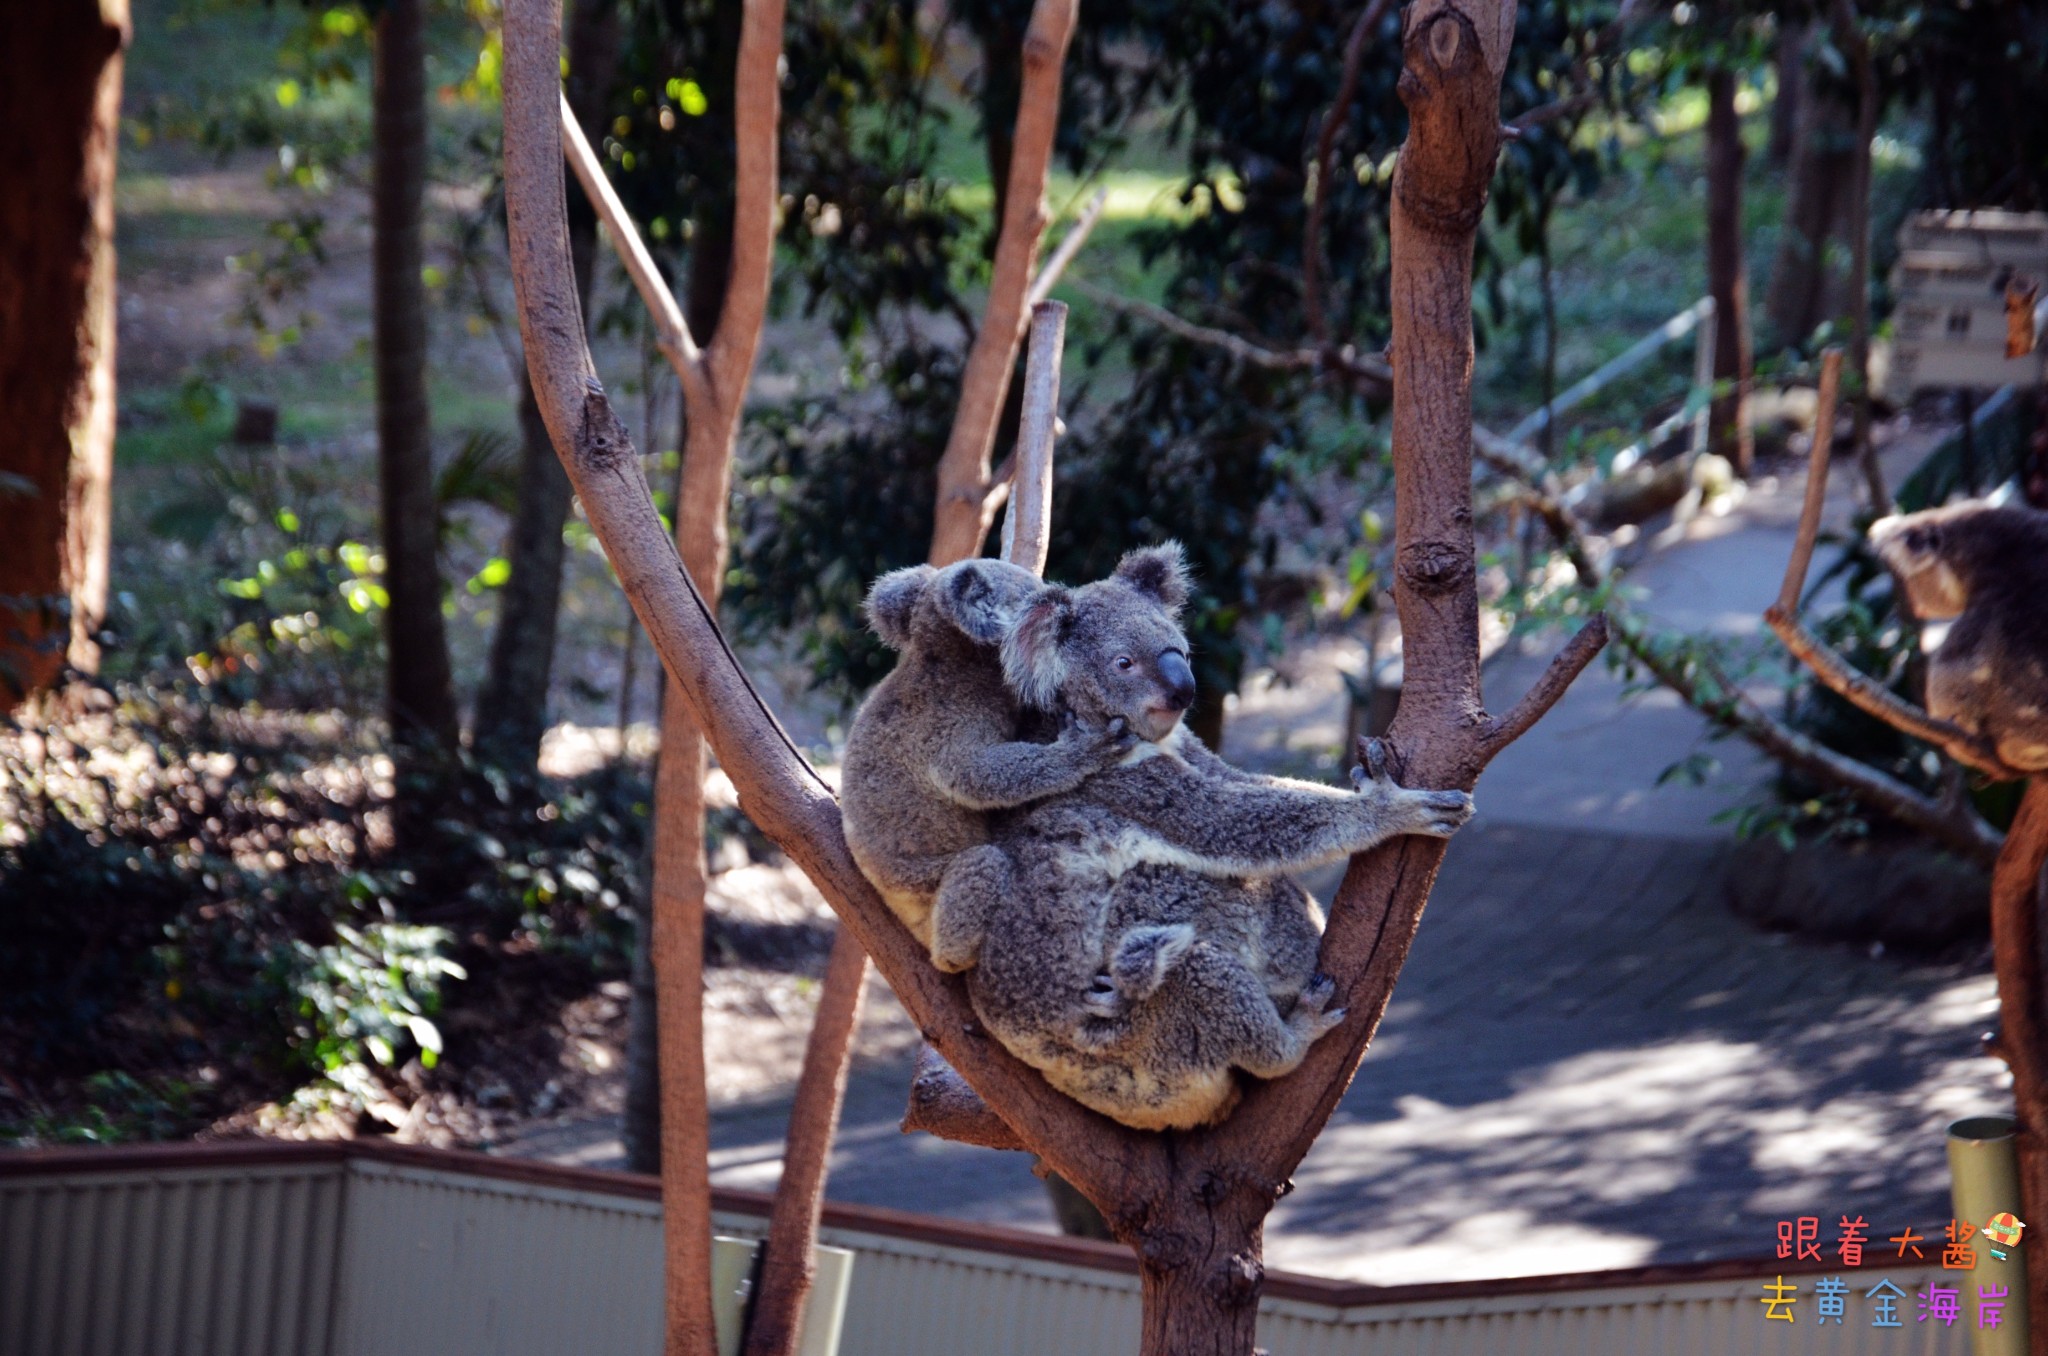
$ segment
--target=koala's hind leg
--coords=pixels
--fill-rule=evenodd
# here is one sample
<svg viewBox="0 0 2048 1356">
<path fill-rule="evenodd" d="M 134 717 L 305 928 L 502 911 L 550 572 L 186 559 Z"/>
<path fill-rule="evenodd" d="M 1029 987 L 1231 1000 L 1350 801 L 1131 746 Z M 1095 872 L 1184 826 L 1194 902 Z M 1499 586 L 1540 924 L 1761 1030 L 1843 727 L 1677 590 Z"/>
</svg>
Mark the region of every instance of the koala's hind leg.
<svg viewBox="0 0 2048 1356">
<path fill-rule="evenodd" d="M 982 844 L 956 854 L 945 871 L 931 910 L 931 957 L 936 968 L 950 973 L 970 969 L 977 963 L 990 920 L 1015 889 L 1015 873 L 1008 855 L 994 845 Z"/>
<path fill-rule="evenodd" d="M 1235 959 L 1204 944 L 1197 944 L 1174 970 L 1160 997 L 1172 994 L 1199 1027 L 1198 1047 L 1259 1078 L 1277 1078 L 1297 1068 L 1312 1043 L 1344 1020 L 1344 1009 L 1327 1009 L 1335 985 L 1320 975 L 1304 986 L 1291 1014 L 1283 1019 L 1261 980 Z"/>
</svg>

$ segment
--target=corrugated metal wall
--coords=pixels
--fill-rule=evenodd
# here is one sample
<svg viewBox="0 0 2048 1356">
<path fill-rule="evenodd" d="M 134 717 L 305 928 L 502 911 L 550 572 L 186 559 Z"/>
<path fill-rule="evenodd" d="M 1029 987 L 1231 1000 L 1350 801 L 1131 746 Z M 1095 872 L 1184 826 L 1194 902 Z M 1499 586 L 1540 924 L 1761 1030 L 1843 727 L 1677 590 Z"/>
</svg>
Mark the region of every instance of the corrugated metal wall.
<svg viewBox="0 0 2048 1356">
<path fill-rule="evenodd" d="M 560 1356 L 648 1356 L 660 1347 L 660 1226 L 658 1206 L 630 1195 L 497 1179 L 460 1171 L 360 1158 L 295 1166 L 238 1166 L 0 1176 L 0 1356 Z M 1901 1305 L 1904 1329 L 1874 1333 L 1859 1295 L 1842 1328 L 1814 1323 L 1810 1277 L 1802 1277 L 1797 1323 L 1765 1323 L 1759 1280 L 1715 1281 L 1336 1307 L 1280 1297 L 1266 1300 L 1259 1338 L 1278 1356 L 1852 1356 L 1964 1356 L 1968 1328 L 1914 1323 L 1911 1300 Z M 1115 1271 L 856 1229 L 827 1227 L 822 1241 L 856 1250 L 842 1356 L 1127 1356 L 1138 1344 L 1138 1279 Z M 759 1217 L 721 1214 L 721 1231 L 758 1233 Z M 1909 1293 L 1940 1271 L 1886 1272 Z"/>
<path fill-rule="evenodd" d="M 258 1166 L 0 1179 L 0 1356 L 328 1356 L 347 1168 L 337 1162 L 284 1167 Z"/>
</svg>

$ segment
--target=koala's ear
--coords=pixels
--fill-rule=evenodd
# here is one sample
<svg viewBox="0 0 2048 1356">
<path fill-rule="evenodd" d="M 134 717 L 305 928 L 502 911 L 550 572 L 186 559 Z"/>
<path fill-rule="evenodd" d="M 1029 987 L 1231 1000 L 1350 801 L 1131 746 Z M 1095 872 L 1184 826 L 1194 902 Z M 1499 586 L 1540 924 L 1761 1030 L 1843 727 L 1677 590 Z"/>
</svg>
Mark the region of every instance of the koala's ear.
<svg viewBox="0 0 2048 1356">
<path fill-rule="evenodd" d="M 1183 549 L 1178 542 L 1168 541 L 1158 546 L 1138 549 L 1125 555 L 1112 576 L 1157 602 L 1169 612 L 1177 614 L 1189 596 L 1189 576 Z"/>
<path fill-rule="evenodd" d="M 982 644 L 993 644 L 1002 639 L 1023 607 L 1042 588 L 1039 580 L 1025 569 L 997 560 L 979 558 L 954 564 L 938 572 L 936 601 L 942 613 L 963 633 Z"/>
<path fill-rule="evenodd" d="M 871 587 L 864 604 L 864 612 L 868 626 L 890 648 L 901 651 L 910 645 L 912 619 L 916 608 L 937 571 L 929 565 L 918 565 L 893 571 L 880 577 Z"/>
<path fill-rule="evenodd" d="M 1061 644 L 1073 615 L 1072 595 L 1064 587 L 1050 586 L 1034 599 L 1003 638 L 1001 652 L 1005 680 L 1024 704 L 1041 709 L 1053 709 L 1066 678 L 1066 666 Z"/>
</svg>

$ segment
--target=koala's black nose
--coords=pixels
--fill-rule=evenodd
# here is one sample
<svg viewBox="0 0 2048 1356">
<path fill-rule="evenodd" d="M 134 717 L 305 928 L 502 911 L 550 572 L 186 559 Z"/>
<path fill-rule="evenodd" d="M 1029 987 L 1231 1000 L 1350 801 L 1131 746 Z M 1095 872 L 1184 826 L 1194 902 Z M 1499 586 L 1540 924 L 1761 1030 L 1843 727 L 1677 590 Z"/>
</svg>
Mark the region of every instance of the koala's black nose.
<svg viewBox="0 0 2048 1356">
<path fill-rule="evenodd" d="M 1186 657 L 1177 651 L 1167 650 L 1158 657 L 1158 671 L 1169 690 L 1169 704 L 1176 710 L 1185 711 L 1194 703 L 1196 692 L 1195 678 Z"/>
</svg>

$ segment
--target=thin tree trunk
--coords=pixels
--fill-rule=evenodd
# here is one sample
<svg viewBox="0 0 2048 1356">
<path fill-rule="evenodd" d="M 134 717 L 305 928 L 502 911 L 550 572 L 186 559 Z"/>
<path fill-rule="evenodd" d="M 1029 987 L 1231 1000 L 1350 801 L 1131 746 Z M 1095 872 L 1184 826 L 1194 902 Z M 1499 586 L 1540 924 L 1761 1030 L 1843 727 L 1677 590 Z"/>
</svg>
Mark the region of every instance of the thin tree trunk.
<svg viewBox="0 0 2048 1356">
<path fill-rule="evenodd" d="M 930 559 L 959 560 L 980 552 L 995 510 L 988 487 L 992 452 L 1028 316 L 1024 303 L 1047 218 L 1043 179 L 1057 127 L 1059 81 L 1077 16 L 1078 0 L 1037 0 L 1022 45 L 1023 76 L 1004 202 L 1004 214 L 993 265 L 988 306 L 967 358 L 956 415 L 941 462 Z"/>
<path fill-rule="evenodd" d="M 1807 82 L 1799 97 L 1799 118 L 1788 172 L 1789 180 L 1783 225 L 1774 255 L 1763 308 L 1775 343 L 1803 343 L 1827 313 L 1828 295 L 1827 243 L 1838 228 L 1840 207 L 1851 190 L 1854 171 L 1852 148 L 1854 130 L 1846 109 Z"/>
<path fill-rule="evenodd" d="M 1736 107 L 1737 72 L 1718 66 L 1708 73 L 1707 166 L 1707 266 L 1710 292 L 1715 304 L 1714 374 L 1717 393 L 1709 408 L 1709 447 L 1732 464 L 1738 476 L 1747 480 L 1753 471 L 1754 439 L 1748 411 L 1754 362 L 1748 312 L 1748 290 L 1742 229 L 1742 192 L 1745 155 L 1740 120 Z"/>
<path fill-rule="evenodd" d="M 835 937 L 794 1100 L 784 1150 L 782 1176 L 776 1188 L 745 1351 L 747 1356 L 784 1356 L 795 1351 L 815 1270 L 815 1248 L 831 1146 L 844 1098 L 852 1038 L 858 1022 L 869 959 L 850 928 L 841 927 Z"/>
<path fill-rule="evenodd" d="M 98 633 L 106 599 L 114 425 L 115 325 L 114 193 L 124 52 L 130 32 L 128 0 L 51 0 L 19 9 L 0 48 L 0 116 L 9 130 L 0 145 L 0 260 L 0 418 L 0 517 L 9 527 L 0 537 L 0 710 L 54 682 L 66 664 L 88 673 L 98 668 Z"/>
<path fill-rule="evenodd" d="M 2001 1021 L 1998 1049 L 2012 1071 L 2019 1134 L 2017 1138 L 2024 1217 L 2029 1222 L 2048 1218 L 2048 1010 L 2044 1010 L 2043 910 L 2042 871 L 2048 860 L 2048 781 L 2030 779 L 1992 876 L 1991 913 Z M 2026 1251 L 2030 1349 L 2034 1356 L 2048 1356 L 2048 1250 L 2037 1246 Z"/>
<path fill-rule="evenodd" d="M 519 423 L 522 437 L 518 497 L 505 551 L 512 572 L 500 595 L 498 619 L 471 729 L 478 752 L 499 766 L 534 775 L 545 729 L 564 565 L 563 532 L 573 499 L 569 484 L 549 441 L 525 370 L 519 372 Z M 617 63 L 619 41 L 616 0 L 578 0 L 568 21 L 568 98 L 588 136 L 599 128 Z M 570 238 L 579 292 L 586 316 L 596 253 L 596 216 L 588 208 L 570 214 Z"/>
<path fill-rule="evenodd" d="M 427 313 L 422 271 L 421 213 L 426 170 L 427 134 L 423 0 L 389 0 L 376 21 L 374 47 L 373 324 L 383 545 L 386 562 L 387 717 L 399 746 L 418 752 L 451 750 L 457 738 L 457 718 L 442 610 L 427 382 Z"/>
</svg>

